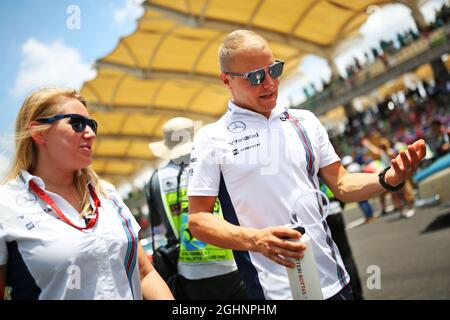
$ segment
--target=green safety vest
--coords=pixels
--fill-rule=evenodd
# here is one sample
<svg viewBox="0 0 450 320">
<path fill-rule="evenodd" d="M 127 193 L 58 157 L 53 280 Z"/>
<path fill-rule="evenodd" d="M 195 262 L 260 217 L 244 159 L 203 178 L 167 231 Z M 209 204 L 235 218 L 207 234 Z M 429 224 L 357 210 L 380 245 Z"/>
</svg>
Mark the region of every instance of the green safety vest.
<svg viewBox="0 0 450 320">
<path fill-rule="evenodd" d="M 335 198 L 334 194 L 331 190 L 326 184 L 322 183 L 320 185 L 320 190 L 330 199 L 331 199 Z"/>
<path fill-rule="evenodd" d="M 327 196 L 330 201 L 330 210 L 329 214 L 331 215 L 334 214 L 341 213 L 343 209 L 341 203 L 337 200 L 339 199 L 335 198 L 334 194 L 330 188 L 324 183 L 322 182 L 320 182 L 320 190 Z"/>
<path fill-rule="evenodd" d="M 178 187 L 177 177 L 181 167 L 171 162 L 164 167 L 159 169 L 158 173 L 161 195 L 166 215 L 171 226 L 180 243 L 179 263 L 213 263 L 221 261 L 234 261 L 232 250 L 224 249 L 201 241 L 192 236 L 188 228 L 188 208 L 187 185 L 187 177 L 188 167 L 185 167 L 180 177 L 180 182 Z M 223 219 L 220 203 L 216 199 L 213 212 L 214 215 Z"/>
</svg>

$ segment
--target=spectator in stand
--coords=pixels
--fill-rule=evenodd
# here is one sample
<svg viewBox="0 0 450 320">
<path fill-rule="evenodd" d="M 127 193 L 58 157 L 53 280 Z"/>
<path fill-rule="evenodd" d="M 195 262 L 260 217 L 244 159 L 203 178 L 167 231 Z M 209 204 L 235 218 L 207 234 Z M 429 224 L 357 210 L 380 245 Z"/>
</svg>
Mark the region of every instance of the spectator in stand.
<svg viewBox="0 0 450 320">
<path fill-rule="evenodd" d="M 378 49 L 374 47 L 372 47 L 371 52 L 372 50 L 373 59 L 376 60 L 379 56 L 380 55 Z"/>
</svg>

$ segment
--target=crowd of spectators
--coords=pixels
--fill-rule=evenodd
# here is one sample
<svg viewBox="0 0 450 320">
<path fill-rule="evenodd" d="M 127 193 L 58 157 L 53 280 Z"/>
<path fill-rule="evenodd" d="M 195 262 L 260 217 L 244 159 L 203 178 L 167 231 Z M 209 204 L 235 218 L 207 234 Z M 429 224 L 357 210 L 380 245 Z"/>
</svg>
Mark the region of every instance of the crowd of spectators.
<svg viewBox="0 0 450 320">
<path fill-rule="evenodd" d="M 448 23 L 450 19 L 450 6 L 446 3 L 444 3 L 441 8 L 436 10 L 435 14 L 435 18 L 433 22 L 429 25 L 429 31 L 435 30 Z"/>
<path fill-rule="evenodd" d="M 448 152 L 448 148 L 444 145 L 442 151 L 438 151 L 437 147 L 433 145 L 438 132 L 445 136 L 450 130 L 450 79 L 437 83 L 423 83 L 424 90 L 415 89 L 406 91 L 404 99 L 395 99 L 387 98 L 374 107 L 352 114 L 347 121 L 344 132 L 330 131 L 330 136 L 337 151 L 340 156 L 350 155 L 362 165 L 378 159 L 362 144 L 363 139 L 368 139 L 373 144 L 378 146 L 386 143 L 398 151 L 405 145 L 409 144 L 418 139 L 425 139 L 429 146 L 429 158 L 433 159 Z M 439 143 L 445 144 L 446 138 L 442 138 Z"/>
<path fill-rule="evenodd" d="M 364 52 L 364 58 L 353 57 L 352 61 L 348 63 L 343 74 L 339 74 L 333 75 L 327 80 L 322 81 L 321 87 L 318 87 L 312 83 L 305 85 L 302 89 L 305 96 L 306 100 L 313 99 L 325 95 L 332 95 L 335 88 L 339 86 L 345 86 L 345 88 L 351 89 L 356 81 L 360 76 L 362 71 L 369 70 L 370 66 L 380 60 L 386 68 L 390 67 L 389 57 L 393 56 L 403 49 L 422 37 L 428 38 L 429 33 L 443 26 L 449 22 L 450 16 L 450 6 L 444 3 L 440 9 L 436 10 L 435 19 L 424 30 L 416 31 L 411 28 L 403 32 L 399 32 L 393 37 L 389 39 L 382 39 L 377 46 L 372 47 L 368 50 Z"/>
</svg>

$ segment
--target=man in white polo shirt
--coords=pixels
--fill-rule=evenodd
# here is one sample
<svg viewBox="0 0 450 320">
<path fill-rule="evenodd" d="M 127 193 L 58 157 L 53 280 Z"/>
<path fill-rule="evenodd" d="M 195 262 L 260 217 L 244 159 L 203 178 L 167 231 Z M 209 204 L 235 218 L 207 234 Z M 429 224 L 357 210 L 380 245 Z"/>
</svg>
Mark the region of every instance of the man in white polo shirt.
<svg viewBox="0 0 450 320">
<path fill-rule="evenodd" d="M 289 258 L 302 258 L 306 245 L 288 240 L 302 237 L 299 232 L 285 226 L 291 222 L 291 213 L 295 195 L 319 189 L 319 175 L 338 198 L 344 201 L 354 201 L 368 198 L 387 189 L 400 188 L 406 178 L 412 174 L 425 153 L 424 141 L 418 141 L 392 161 L 392 168 L 382 171 L 380 176 L 376 174 L 350 174 L 344 169 L 329 140 L 325 129 L 311 112 L 304 110 L 288 110 L 277 102 L 279 78 L 283 70 L 283 62 L 275 60 L 267 42 L 260 36 L 252 31 L 238 30 L 228 34 L 219 49 L 222 81 L 229 89 L 233 98 L 228 105 L 228 111 L 216 122 L 202 128 L 195 138 L 191 161 L 188 191 L 189 201 L 189 227 L 193 235 L 203 241 L 225 248 L 233 249 L 238 267 L 248 289 L 248 295 L 254 299 L 292 299 L 285 267 L 295 267 Z M 352 299 L 352 294 L 348 284 L 349 278 L 327 225 L 323 222 L 307 229 L 312 239 L 311 243 L 317 263 L 323 297 L 327 299 Z M 315 217 L 318 221 L 323 214 L 322 206 L 316 201 L 307 201 L 304 205 L 306 209 L 298 218 L 309 225 Z M 221 221 L 211 214 L 217 196 L 220 200 L 225 220 Z"/>
</svg>

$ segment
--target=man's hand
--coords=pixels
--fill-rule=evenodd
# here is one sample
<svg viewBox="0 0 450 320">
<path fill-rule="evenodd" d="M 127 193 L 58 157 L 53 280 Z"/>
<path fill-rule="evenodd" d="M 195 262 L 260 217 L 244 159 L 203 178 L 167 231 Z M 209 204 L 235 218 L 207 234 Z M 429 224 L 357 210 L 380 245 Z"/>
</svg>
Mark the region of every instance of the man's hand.
<svg viewBox="0 0 450 320">
<path fill-rule="evenodd" d="M 305 244 L 290 241 L 289 239 L 298 239 L 301 237 L 301 233 L 295 230 L 285 227 L 278 226 L 257 230 L 253 236 L 252 235 L 253 246 L 250 250 L 259 252 L 268 258 L 279 264 L 290 268 L 295 267 L 296 264 L 286 258 L 303 258 L 304 254 L 303 252 L 306 248 Z"/>
<path fill-rule="evenodd" d="M 391 168 L 386 174 L 386 181 L 389 185 L 396 186 L 409 178 L 414 173 L 418 166 L 421 160 L 425 157 L 426 153 L 426 146 L 424 140 L 421 139 L 408 146 L 407 150 L 401 151 L 396 158 L 391 160 Z"/>
</svg>

